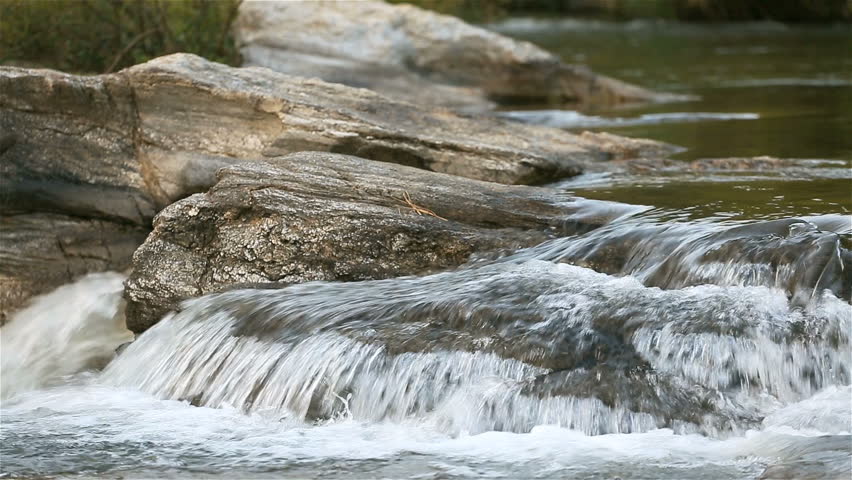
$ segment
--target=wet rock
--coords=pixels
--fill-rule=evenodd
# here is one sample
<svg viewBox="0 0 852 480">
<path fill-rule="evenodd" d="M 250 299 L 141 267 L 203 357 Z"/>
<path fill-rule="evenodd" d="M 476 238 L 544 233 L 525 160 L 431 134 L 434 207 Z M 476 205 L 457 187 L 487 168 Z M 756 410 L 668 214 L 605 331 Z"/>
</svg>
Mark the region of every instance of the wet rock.
<svg viewBox="0 0 852 480">
<path fill-rule="evenodd" d="M 735 414 L 724 409 L 719 403 L 719 392 L 674 377 L 656 372 L 637 355 L 633 361 L 634 367 L 615 367 L 606 363 L 587 369 L 559 370 L 539 376 L 524 385 L 524 394 L 544 398 L 556 396 L 573 396 L 583 398 L 595 398 L 611 408 L 620 408 L 652 415 L 661 427 L 680 429 L 687 425 L 702 426 L 710 431 L 728 431 L 744 424 L 758 426 L 760 418 L 746 413 L 739 406 Z"/>
<path fill-rule="evenodd" d="M 155 220 L 153 233 L 134 255 L 134 270 L 127 283 L 128 327 L 142 332 L 185 298 L 205 294 L 235 284 L 276 282 L 281 284 L 319 280 L 351 281 L 421 274 L 462 264 L 474 253 L 533 245 L 555 235 L 593 228 L 628 211 L 615 205 L 581 201 L 539 188 L 504 186 L 336 154 L 304 152 L 253 164 L 246 163 L 220 170 L 218 183 L 205 194 L 197 194 L 167 207 Z M 593 210 L 598 206 L 597 215 L 581 215 L 580 210 Z"/>
<path fill-rule="evenodd" d="M 601 229 L 561 247 L 557 244 L 547 246 L 536 254 L 538 258 L 575 264 L 608 274 L 637 276 L 645 285 L 671 289 L 707 284 L 768 286 L 783 289 L 795 305 L 805 305 L 827 290 L 839 298 L 852 302 L 852 272 L 848 267 L 852 262 L 852 239 L 847 229 L 851 219 L 847 216 L 825 216 L 812 219 L 785 219 L 759 222 L 718 230 L 696 225 L 646 224 Z"/>
<path fill-rule="evenodd" d="M 646 155 L 641 157 L 624 155 L 625 160 L 596 165 L 596 170 L 635 175 L 660 173 L 705 174 L 711 173 L 720 174 L 762 173 L 772 176 L 800 178 L 823 177 L 849 177 L 848 169 L 843 168 L 845 162 L 833 160 L 780 158 L 770 156 L 706 158 L 689 161 L 678 160 L 659 155 L 654 156 Z"/>
<path fill-rule="evenodd" d="M 209 295 L 187 301 L 176 315 L 166 318 L 131 347 L 125 366 L 146 362 L 142 369 L 113 368 L 125 383 L 171 399 L 200 395 L 204 406 L 233 405 L 246 410 L 282 408 L 308 420 L 331 418 L 336 412 L 337 398 L 353 393 L 354 418 L 387 421 L 435 413 L 441 426 L 443 414 L 450 413 L 448 431 L 480 432 L 494 430 L 525 432 L 545 422 L 594 434 L 639 432 L 659 428 L 719 435 L 758 426 L 763 416 L 752 403 L 738 400 L 753 395 L 772 395 L 787 403 L 806 398 L 829 385 L 847 384 L 848 323 L 843 311 L 824 316 L 773 307 L 777 293 L 757 288 L 754 296 L 731 295 L 731 289 L 717 288 L 664 291 L 582 269 L 548 262 L 515 262 L 508 260 L 425 276 L 361 282 L 313 282 L 272 290 L 247 289 Z M 802 314 L 816 328 L 802 338 L 791 323 Z M 249 371 L 231 355 L 234 350 L 257 360 Z M 842 341 L 833 343 L 828 332 L 837 327 Z"/>
<path fill-rule="evenodd" d="M 466 23 L 454 17 L 439 14 L 408 5 L 392 5 L 377 1 L 342 2 L 290 2 L 246 1 L 241 6 L 235 30 L 244 60 L 247 65 L 265 66 L 289 74 L 318 77 L 328 81 L 372 89 L 403 100 L 467 109 L 485 109 L 490 106 L 488 99 L 543 102 L 579 102 L 596 104 L 673 99 L 677 97 L 657 93 L 594 73 L 584 67 L 565 64 L 558 57 L 527 42 L 518 41 Z"/>
<path fill-rule="evenodd" d="M 133 252 L 143 242 L 147 233 L 146 228 L 106 221 L 80 218 L 48 213 L 32 213 L 34 214 L 0 216 L 0 324 L 4 323 L 12 312 L 26 304 L 29 298 L 57 287 L 89 272 L 127 269 Z"/>
</svg>

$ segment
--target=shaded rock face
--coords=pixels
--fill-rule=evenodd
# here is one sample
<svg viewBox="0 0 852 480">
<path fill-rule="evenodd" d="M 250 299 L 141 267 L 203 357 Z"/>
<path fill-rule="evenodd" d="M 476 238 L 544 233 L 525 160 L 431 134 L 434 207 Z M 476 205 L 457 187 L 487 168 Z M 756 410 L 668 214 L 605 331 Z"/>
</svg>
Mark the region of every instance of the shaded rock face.
<svg viewBox="0 0 852 480">
<path fill-rule="evenodd" d="M 5 323 L 10 313 L 21 307 L 33 296 L 55 288 L 89 272 L 125 269 L 129 264 L 133 252 L 144 240 L 148 232 L 147 228 L 94 219 L 87 219 L 48 213 L 29 213 L 31 214 L 0 216 L 0 324 Z"/>
<path fill-rule="evenodd" d="M 519 41 L 467 24 L 456 18 L 435 13 L 408 5 L 391 5 L 378 1 L 339 2 L 335 1 L 300 2 L 246 1 L 242 5 L 234 28 L 246 65 L 264 66 L 290 74 L 318 77 L 328 81 L 369 88 L 397 98 L 457 108 L 481 110 L 490 107 L 488 99 L 608 104 L 629 101 L 661 100 L 675 97 L 662 95 L 594 73 L 583 67 L 565 64 L 557 57 L 527 42 Z"/>
<path fill-rule="evenodd" d="M 236 285 L 274 283 L 283 284 L 319 280 L 351 281 L 422 274 L 463 264 L 473 253 L 530 246 L 556 235 L 591 229 L 629 212 L 629 207 L 588 201 L 581 202 L 536 188 L 502 186 L 342 155 L 305 151 L 263 163 L 246 163 L 219 171 L 219 182 L 205 194 L 197 194 L 167 207 L 156 217 L 153 233 L 134 255 L 134 270 L 126 285 L 128 328 L 137 332 L 145 331 L 182 300 Z"/>
<path fill-rule="evenodd" d="M 79 77 L 51 71 L 2 68 L 0 72 L 0 179 L 0 207 L 4 213 L 19 213 L 31 211 L 47 211 L 87 217 L 96 217 L 136 224 L 148 223 L 155 212 L 155 203 L 149 193 L 142 169 L 135 157 L 136 147 L 134 140 L 137 123 L 132 91 L 127 83 L 119 76 Z"/>
</svg>

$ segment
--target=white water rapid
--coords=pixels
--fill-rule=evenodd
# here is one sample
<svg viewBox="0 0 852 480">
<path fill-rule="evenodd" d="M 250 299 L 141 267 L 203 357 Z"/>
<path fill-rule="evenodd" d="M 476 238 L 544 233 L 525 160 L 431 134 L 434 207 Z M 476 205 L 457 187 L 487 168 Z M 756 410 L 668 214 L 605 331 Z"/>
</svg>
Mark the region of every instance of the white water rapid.
<svg viewBox="0 0 852 480">
<path fill-rule="evenodd" d="M 116 273 L 89 274 L 72 284 L 61 287 L 50 293 L 34 299 L 30 306 L 20 311 L 11 318 L 9 323 L 0 328 L 0 397 L 5 398 L 27 391 L 59 382 L 62 378 L 89 368 L 102 367 L 113 357 L 116 347 L 132 340 L 133 334 L 124 327 L 123 301 L 122 297 L 124 276 Z"/>
<path fill-rule="evenodd" d="M 845 297 L 849 282 L 845 230 L 828 227 L 846 224 L 837 218 L 757 223 L 747 227 L 656 226 L 623 218 L 595 231 L 555 241 L 496 260 L 482 260 L 453 271 L 423 277 L 347 283 L 308 283 L 279 289 L 235 290 L 190 300 L 138 338 L 104 368 L 116 348 L 131 337 L 123 326 L 120 274 L 91 275 L 37 299 L 1 330 L 3 360 L 2 443 L 3 474 L 18 478 L 74 475 L 134 478 L 279 478 L 283 477 L 498 478 L 848 478 L 852 456 L 852 350 L 852 306 Z"/>
</svg>

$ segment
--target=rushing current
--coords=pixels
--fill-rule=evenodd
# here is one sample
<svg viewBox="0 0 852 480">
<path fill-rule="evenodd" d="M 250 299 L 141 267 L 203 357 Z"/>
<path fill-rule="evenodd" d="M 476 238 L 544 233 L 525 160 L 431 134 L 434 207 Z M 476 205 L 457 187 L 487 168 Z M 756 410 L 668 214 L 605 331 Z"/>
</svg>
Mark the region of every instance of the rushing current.
<svg viewBox="0 0 852 480">
<path fill-rule="evenodd" d="M 40 298 L 0 330 L 3 346 L 2 458 L 4 474 L 28 477 L 71 473 L 133 476 L 363 476 L 449 478 L 470 476 L 644 478 L 775 478 L 837 478 L 849 475 L 852 455 L 852 372 L 849 240 L 852 217 L 826 216 L 732 226 L 658 223 L 641 216 L 624 218 L 582 235 L 560 239 L 498 259 L 476 261 L 454 271 L 427 276 L 352 283 L 309 283 L 278 289 L 236 290 L 190 300 L 130 344 L 100 371 L 115 349 L 130 338 L 123 326 L 120 274 L 94 274 Z"/>
<path fill-rule="evenodd" d="M 825 75 L 839 62 L 828 49 L 842 32 L 728 26 L 721 29 L 680 25 L 661 34 L 653 26 L 582 23 L 551 26 L 541 43 L 580 45 L 585 53 L 615 48 L 631 58 L 642 45 L 691 45 L 674 53 L 681 61 L 661 58 L 643 71 L 596 69 L 636 80 L 658 77 L 657 87 L 701 94 L 703 100 L 688 113 L 652 110 L 687 108 L 679 105 L 607 113 L 536 111 L 505 113 L 507 117 L 569 128 L 598 127 L 671 141 L 689 147 L 690 160 L 732 147 L 730 154 L 747 155 L 764 132 L 769 140 L 756 153 L 800 158 L 793 167 L 749 176 L 708 172 L 620 176 L 593 172 L 555 186 L 580 196 L 643 205 L 591 231 L 551 241 L 498 258 L 486 254 L 457 269 L 428 276 L 348 283 L 310 283 L 275 289 L 242 289 L 191 299 L 136 339 L 124 326 L 121 273 L 92 274 L 35 299 L 0 329 L 0 478 L 454 478 L 847 479 L 852 475 L 852 227 L 849 200 L 848 135 L 829 135 L 839 114 L 811 112 L 812 101 L 840 105 L 851 84 Z M 819 56 L 801 52 L 800 36 L 826 47 Z M 770 103 L 739 106 L 757 91 L 774 93 Z M 820 130 L 819 142 L 800 140 L 790 131 Z M 627 69 L 632 59 L 605 54 L 589 61 L 612 61 Z M 542 35 L 540 22 L 507 24 L 526 28 L 530 37 Z M 694 76 L 707 79 L 697 93 L 687 89 Z M 694 65 L 695 50 L 712 59 Z M 737 77 L 744 61 L 756 69 Z M 746 36 L 753 45 L 731 52 Z M 769 57 L 790 59 L 785 70 Z M 828 159 L 815 165 L 805 155 Z M 784 101 L 796 102 L 781 116 Z"/>
</svg>

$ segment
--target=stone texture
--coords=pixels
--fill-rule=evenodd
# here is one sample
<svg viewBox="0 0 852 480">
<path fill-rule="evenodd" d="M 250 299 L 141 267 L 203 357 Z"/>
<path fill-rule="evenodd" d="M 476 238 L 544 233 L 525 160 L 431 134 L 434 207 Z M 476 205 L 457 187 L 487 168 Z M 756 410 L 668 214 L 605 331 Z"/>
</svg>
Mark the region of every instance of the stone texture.
<svg viewBox="0 0 852 480">
<path fill-rule="evenodd" d="M 372 89 L 397 98 L 470 110 L 482 110 L 490 107 L 489 99 L 542 102 L 581 102 L 589 104 L 608 104 L 624 102 L 675 99 L 676 96 L 660 94 L 591 72 L 585 67 L 565 64 L 556 56 L 530 43 L 516 40 L 466 23 L 456 18 L 407 5 L 392 5 L 379 1 L 327 1 L 295 2 L 250 0 L 242 3 L 234 29 L 246 64 L 264 66 L 289 74 L 318 77 L 328 81 Z"/>
<path fill-rule="evenodd" d="M 2 158 L 2 208 L 15 211 L 37 208 L 65 212 L 97 212 L 100 216 L 144 225 L 158 209 L 185 195 L 205 190 L 217 169 L 224 165 L 307 150 L 331 151 L 501 183 L 540 183 L 579 173 L 585 164 L 605 160 L 665 154 L 674 150 L 671 146 L 647 140 L 634 140 L 616 136 L 574 135 L 554 129 L 521 125 L 485 118 L 475 119 L 387 98 L 369 91 L 284 75 L 264 69 L 235 69 L 183 53 L 153 60 L 115 74 L 89 77 L 7 67 L 0 69 L 0 154 Z"/>
<path fill-rule="evenodd" d="M 545 189 L 500 185 L 341 155 L 316 152 L 305 152 L 269 160 L 273 163 L 245 163 L 220 170 L 218 183 L 206 193 L 193 195 L 166 208 L 156 217 L 153 233 L 134 255 L 133 270 L 126 287 L 128 328 L 141 333 L 185 299 L 235 285 L 302 282 L 316 280 L 349 281 L 423 274 L 460 265 L 474 254 L 531 246 L 554 236 L 592 229 L 630 211 L 630 207 L 605 202 L 581 201 Z"/>
<path fill-rule="evenodd" d="M 473 119 L 443 110 L 390 99 L 370 91 L 285 75 L 262 68 L 238 69 L 214 63 L 192 55 L 178 54 L 156 59 L 111 75 L 79 76 L 52 71 L 6 67 L 0 68 L 0 212 L 11 236 L 23 215 L 46 214 L 66 215 L 75 226 L 74 238 L 95 238 L 81 233 L 88 225 L 93 233 L 132 228 L 143 232 L 159 210 L 177 200 L 212 186 L 219 167 L 306 150 L 339 152 L 473 178 L 504 183 L 540 183 L 579 173 L 584 165 L 631 155 L 649 156 L 668 151 L 670 147 L 653 141 L 622 139 L 621 143 L 485 118 Z M 21 299 L 50 288 L 56 283 L 39 281 L 46 273 L 29 274 L 4 264 L 0 267 L 25 276 L 15 281 L 8 272 L 6 282 L 31 285 L 9 294 Z M 66 278 L 66 260 L 58 254 L 39 264 L 41 269 L 57 268 L 56 278 Z M 103 268 L 119 268 L 121 261 L 86 262 L 91 271 Z M 18 255 L 38 255 L 36 250 L 18 250 L 9 245 L 10 259 Z M 39 227 L 52 236 L 50 221 L 40 227 L 30 226 L 21 235 Z M 112 244 L 109 235 L 101 243 Z M 72 270 L 86 274 L 85 267 Z"/>
</svg>

